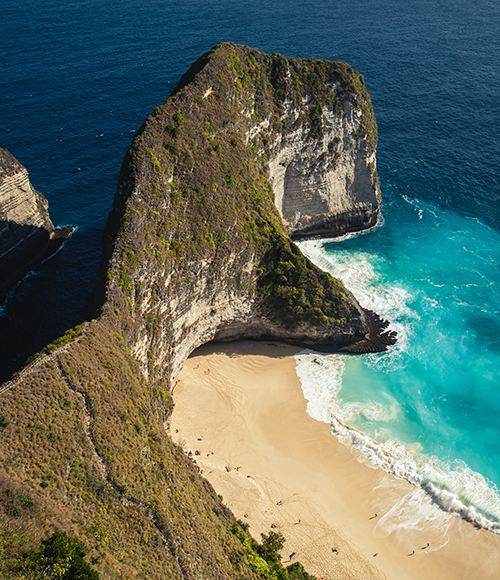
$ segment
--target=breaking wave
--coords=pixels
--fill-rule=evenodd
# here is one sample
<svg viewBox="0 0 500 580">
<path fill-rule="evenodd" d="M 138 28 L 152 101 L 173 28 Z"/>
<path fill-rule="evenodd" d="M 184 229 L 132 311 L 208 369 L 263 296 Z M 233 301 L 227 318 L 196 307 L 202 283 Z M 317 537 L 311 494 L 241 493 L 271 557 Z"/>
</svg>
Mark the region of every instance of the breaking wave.
<svg viewBox="0 0 500 580">
<path fill-rule="evenodd" d="M 440 519 L 435 514 L 431 517 L 428 513 L 438 507 L 445 512 L 455 514 L 478 526 L 500 534 L 500 495 L 495 485 L 462 462 L 449 463 L 434 456 L 422 453 L 419 445 L 404 445 L 392 435 L 397 428 L 391 429 L 386 426 L 396 422 L 400 411 L 398 402 L 387 394 L 385 402 L 371 402 L 343 401 L 340 395 L 348 355 L 318 353 L 307 350 L 296 355 L 296 369 L 307 404 L 307 412 L 313 418 L 331 425 L 333 434 L 344 444 L 354 448 L 368 464 L 406 480 L 419 488 L 404 499 L 405 505 L 391 506 L 379 523 L 387 528 L 395 527 L 395 513 L 412 513 L 412 527 L 420 517 Z M 412 324 L 419 316 L 411 308 L 412 294 L 402 286 L 382 284 L 377 269 L 381 257 L 360 251 L 344 251 L 340 249 L 333 254 L 324 250 L 325 240 L 309 240 L 298 243 L 304 254 L 320 267 L 343 281 L 347 288 L 351 290 L 363 307 L 374 310 L 390 322 L 390 328 L 398 333 L 398 343 L 385 354 L 362 355 L 367 365 L 378 365 L 395 370 L 403 364 L 401 354 L 407 350 L 412 331 Z M 367 421 L 372 426 L 381 423 L 372 436 L 354 426 Z M 417 505 L 421 505 L 422 513 L 418 516 Z M 440 520 L 440 525 L 445 526 L 447 520 Z"/>
</svg>

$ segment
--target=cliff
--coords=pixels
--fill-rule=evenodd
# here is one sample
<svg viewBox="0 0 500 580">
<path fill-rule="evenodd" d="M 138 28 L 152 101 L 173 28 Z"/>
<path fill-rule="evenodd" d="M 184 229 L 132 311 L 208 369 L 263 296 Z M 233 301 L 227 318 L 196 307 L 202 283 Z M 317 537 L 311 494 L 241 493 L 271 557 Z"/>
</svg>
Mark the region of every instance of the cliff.
<svg viewBox="0 0 500 580">
<path fill-rule="evenodd" d="M 45 198 L 33 188 L 30 182 L 27 170 L 6 150 L 0 148 L 0 295 L 38 258 L 44 254 L 48 246 L 50 237 L 54 229 L 48 213 L 48 204 Z"/>
<path fill-rule="evenodd" d="M 370 331 L 366 315 L 341 283 L 313 266 L 291 242 L 288 233 L 319 232 L 340 233 L 372 224 L 378 212 L 378 185 L 374 157 L 376 127 L 369 98 L 359 75 L 346 64 L 271 56 L 247 47 L 223 44 L 194 63 L 170 99 L 149 117 L 128 154 L 121 173 L 110 230 L 119 231 L 109 271 L 108 304 L 130 314 L 127 332 L 134 353 L 146 373 L 174 374 L 191 351 L 211 339 L 272 338 L 319 349 L 336 350 L 361 342 Z"/>
<path fill-rule="evenodd" d="M 207 341 L 245 338 L 272 338 L 323 349 L 371 350 L 386 347 L 394 338 L 380 333 L 382 322 L 364 311 L 341 283 L 317 268 L 292 244 L 289 234 L 317 231 L 337 233 L 370 225 L 378 213 L 379 194 L 375 166 L 376 128 L 369 99 L 360 76 L 345 64 L 271 56 L 247 47 L 223 43 L 199 59 L 183 78 L 171 97 L 150 116 L 139 132 L 123 163 L 113 210 L 107 228 L 107 268 L 106 297 L 99 318 L 75 329 L 48 347 L 44 354 L 12 381 L 1 386 L 0 461 L 3 467 L 0 482 L 0 575 L 22 570 L 24 550 L 61 528 L 82 539 L 105 577 L 198 578 L 278 578 L 278 572 L 256 557 L 251 542 L 190 460 L 172 443 L 165 429 L 172 404 L 171 387 L 173 378 L 190 352 Z"/>
<path fill-rule="evenodd" d="M 272 142 L 267 162 L 277 208 L 289 232 L 296 237 L 315 235 L 334 236 L 371 227 L 378 219 L 381 196 L 376 164 L 377 129 L 369 95 L 365 88 L 363 78 L 344 62 L 290 60 L 274 57 L 271 67 L 276 70 L 271 80 L 279 86 L 278 98 L 285 101 L 275 105 L 284 130 Z M 263 130 L 268 120 L 264 120 L 249 130 L 253 140 L 269 138 Z"/>
</svg>

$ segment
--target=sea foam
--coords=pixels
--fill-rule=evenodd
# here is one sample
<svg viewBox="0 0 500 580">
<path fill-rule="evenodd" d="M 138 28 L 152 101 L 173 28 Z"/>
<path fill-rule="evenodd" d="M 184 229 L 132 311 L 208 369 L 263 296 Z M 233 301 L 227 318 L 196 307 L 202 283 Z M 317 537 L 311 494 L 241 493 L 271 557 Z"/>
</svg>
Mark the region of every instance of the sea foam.
<svg viewBox="0 0 500 580">
<path fill-rule="evenodd" d="M 411 324 L 407 321 L 418 316 L 408 305 L 412 298 L 411 294 L 401 286 L 395 285 L 387 286 L 380 283 L 380 279 L 376 270 L 377 262 L 382 259 L 365 252 L 351 252 L 339 250 L 333 255 L 327 253 L 324 249 L 325 240 L 307 240 L 299 243 L 302 252 L 313 262 L 321 268 L 344 282 L 345 286 L 353 293 L 362 307 L 375 311 L 389 322 L 389 329 L 396 332 L 398 337 L 397 343 L 390 350 L 390 356 L 382 357 L 375 355 L 372 359 L 380 360 L 382 365 L 389 361 L 395 362 L 400 351 L 406 350 L 411 331 Z M 344 237 L 336 238 L 331 241 L 339 241 L 356 234 L 348 234 Z"/>
<path fill-rule="evenodd" d="M 476 525 L 500 534 L 500 496 L 495 486 L 463 463 L 457 462 L 452 465 L 435 457 L 421 453 L 418 445 L 409 446 L 387 436 L 387 430 L 380 429 L 381 437 L 371 436 L 352 425 L 361 419 L 376 423 L 389 423 L 397 418 L 399 411 L 397 402 L 393 399 L 386 404 L 375 402 L 342 402 L 340 395 L 347 356 L 336 354 L 322 354 L 307 350 L 296 355 L 296 369 L 307 404 L 307 412 L 313 418 L 331 425 L 333 434 L 344 444 L 354 448 L 361 459 L 370 465 L 411 483 L 418 488 L 403 499 L 397 505 L 389 507 L 379 524 L 387 531 L 397 527 L 403 530 L 421 526 L 421 520 L 436 522 L 436 527 L 443 532 L 447 529 L 449 514 L 455 514 Z M 352 291 L 362 306 L 374 310 L 390 322 L 390 328 L 398 333 L 398 343 L 385 355 L 362 355 L 369 365 L 381 365 L 395 372 L 411 337 L 411 321 L 417 316 L 410 306 L 412 296 L 404 287 L 396 285 L 383 285 L 377 272 L 377 265 L 381 258 L 364 252 L 349 252 L 340 250 L 331 255 L 324 250 L 325 240 L 309 240 L 298 243 L 304 254 L 320 267 L 343 281 L 347 288 Z"/>
</svg>

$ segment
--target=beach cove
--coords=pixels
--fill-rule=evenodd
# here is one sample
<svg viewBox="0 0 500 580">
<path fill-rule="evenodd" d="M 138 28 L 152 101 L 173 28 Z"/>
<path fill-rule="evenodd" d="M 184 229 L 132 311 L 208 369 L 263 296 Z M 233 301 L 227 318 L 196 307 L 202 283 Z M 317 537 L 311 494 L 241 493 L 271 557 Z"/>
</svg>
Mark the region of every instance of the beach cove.
<svg viewBox="0 0 500 580">
<path fill-rule="evenodd" d="M 500 539 L 498 535 L 479 529 L 433 505 L 421 490 L 380 470 L 371 468 L 355 451 L 339 443 L 331 433 L 330 427 L 309 417 L 296 373 L 294 356 L 297 350 L 287 346 L 268 343 L 239 342 L 226 345 L 210 345 L 199 350 L 186 363 L 176 381 L 174 392 L 174 409 L 170 422 L 171 436 L 196 462 L 201 471 L 238 519 L 248 522 L 255 537 L 274 528 L 287 538 L 282 559 L 302 562 L 309 572 L 324 578 L 470 578 L 495 578 L 499 569 Z"/>
</svg>

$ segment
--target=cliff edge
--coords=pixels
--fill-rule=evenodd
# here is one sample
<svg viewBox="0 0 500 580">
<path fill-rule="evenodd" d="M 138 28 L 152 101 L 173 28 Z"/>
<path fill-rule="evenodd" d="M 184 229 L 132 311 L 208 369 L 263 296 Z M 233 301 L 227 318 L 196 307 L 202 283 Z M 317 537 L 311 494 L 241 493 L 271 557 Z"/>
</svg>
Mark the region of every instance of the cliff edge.
<svg viewBox="0 0 500 580">
<path fill-rule="evenodd" d="M 7 150 L 0 148 L 0 295 L 35 261 L 46 252 L 51 235 L 54 231 L 54 227 L 49 217 L 47 200 L 38 192 L 34 189 L 29 180 L 28 171 Z"/>
<path fill-rule="evenodd" d="M 301 573 L 279 571 L 259 556 L 249 537 L 201 475 L 196 465 L 172 442 L 165 428 L 173 402 L 171 394 L 173 379 L 186 358 L 198 346 L 213 339 L 273 338 L 316 348 L 359 351 L 385 348 L 394 338 L 384 334 L 381 320 L 363 310 L 342 283 L 315 267 L 292 243 L 289 234 L 334 233 L 371 226 L 378 212 L 379 194 L 375 165 L 376 127 L 369 99 L 360 76 L 346 64 L 271 56 L 250 48 L 224 42 L 199 59 L 185 75 L 171 97 L 146 120 L 125 159 L 108 228 L 106 297 L 99 318 L 73 329 L 47 348 L 38 359 L 0 388 L 0 576 L 26 576 L 26 553 L 59 528 L 83 541 L 103 577 L 194 578 L 307 578 Z"/>
<path fill-rule="evenodd" d="M 268 55 L 252 48 L 224 43 L 199 59 L 184 76 L 174 94 L 148 118 L 124 161 L 110 226 L 111 238 L 116 240 L 108 274 L 107 307 L 128 313 L 127 333 L 134 353 L 147 373 L 174 374 L 191 351 L 207 341 L 241 338 L 272 338 L 324 350 L 348 349 L 370 336 L 370 320 L 343 284 L 317 268 L 292 244 L 289 234 L 328 232 L 335 234 L 372 225 L 378 214 L 379 193 L 375 165 L 376 126 L 371 105 L 361 77 L 345 63 L 296 59 Z M 376 335 L 371 350 L 385 348 Z"/>
</svg>

